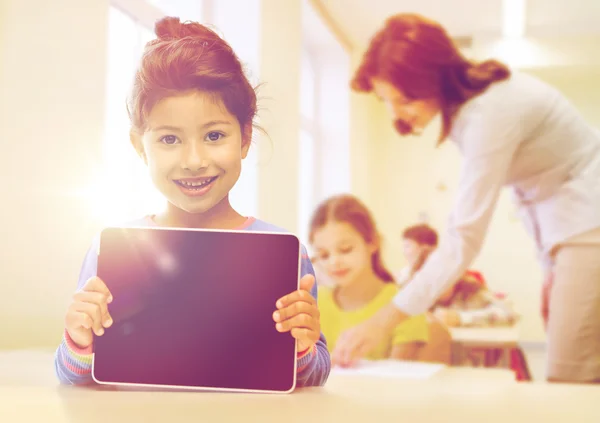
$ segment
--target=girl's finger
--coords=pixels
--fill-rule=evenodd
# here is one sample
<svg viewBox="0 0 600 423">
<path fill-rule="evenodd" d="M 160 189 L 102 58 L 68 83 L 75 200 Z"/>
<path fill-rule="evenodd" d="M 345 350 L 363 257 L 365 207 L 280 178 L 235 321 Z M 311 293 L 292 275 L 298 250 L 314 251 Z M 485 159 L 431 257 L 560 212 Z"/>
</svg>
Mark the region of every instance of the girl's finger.
<svg viewBox="0 0 600 423">
<path fill-rule="evenodd" d="M 96 277 L 91 277 L 86 283 L 83 288 L 83 291 L 92 292 L 98 292 L 105 295 L 108 303 L 112 302 L 112 295 L 105 283 L 100 278 Z"/>
<path fill-rule="evenodd" d="M 84 303 L 89 303 L 97 305 L 100 309 L 102 326 L 109 327 L 112 323 L 112 319 L 108 311 L 107 298 L 104 293 L 94 292 L 90 292 L 83 291 L 77 292 L 74 296 L 74 301 Z"/>
<path fill-rule="evenodd" d="M 280 309 L 286 307 L 291 304 L 300 300 L 305 301 L 310 301 L 311 298 L 314 302 L 314 298 L 310 292 L 315 282 L 314 275 L 308 274 L 301 278 L 300 283 L 300 289 L 293 292 L 279 299 L 276 303 L 276 308 Z"/>
<path fill-rule="evenodd" d="M 82 327 L 86 329 L 91 329 L 93 325 L 93 321 L 87 313 L 77 311 L 73 311 L 68 314 L 67 319 L 67 326 L 73 328 Z"/>
<path fill-rule="evenodd" d="M 275 322 L 283 322 L 296 316 L 300 314 L 307 314 L 317 319 L 320 317 L 318 309 L 314 300 L 311 302 L 299 301 L 291 304 L 287 307 L 278 310 L 273 313 L 273 318 Z"/>
<path fill-rule="evenodd" d="M 314 329 L 318 326 L 316 320 L 309 314 L 302 313 L 293 317 L 282 322 L 276 324 L 276 329 L 280 332 L 287 332 L 295 328 L 299 328 Z"/>
<path fill-rule="evenodd" d="M 75 304 L 75 311 L 85 313 L 90 317 L 92 321 L 92 325 L 91 329 L 93 330 L 95 334 L 99 336 L 103 335 L 104 331 L 102 320 L 102 316 L 100 308 L 97 304 L 84 302 L 79 302 Z"/>
</svg>

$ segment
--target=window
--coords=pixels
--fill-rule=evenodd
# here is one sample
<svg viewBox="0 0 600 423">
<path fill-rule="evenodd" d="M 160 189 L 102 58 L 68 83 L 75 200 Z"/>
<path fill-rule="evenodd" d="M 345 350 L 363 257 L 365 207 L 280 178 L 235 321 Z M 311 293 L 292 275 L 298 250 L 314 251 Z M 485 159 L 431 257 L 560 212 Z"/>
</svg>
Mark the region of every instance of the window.
<svg viewBox="0 0 600 423">
<path fill-rule="evenodd" d="M 315 138 L 313 133 L 301 129 L 300 135 L 299 170 L 299 208 L 298 212 L 299 222 L 299 227 L 298 234 L 302 242 L 306 245 L 308 244 L 310 218 L 313 212 L 315 206 L 314 199 L 314 193 L 315 175 L 313 167 L 315 156 Z"/>
<path fill-rule="evenodd" d="M 306 0 L 303 4 L 303 49 L 301 61 L 301 96 L 300 100 L 301 118 L 301 127 L 299 137 L 299 150 L 298 233 L 302 242 L 309 248 L 308 237 L 310 218 L 318 204 L 329 196 L 350 191 L 349 100 L 350 59 L 348 54 L 333 36 Z"/>
<path fill-rule="evenodd" d="M 301 104 L 300 107 L 303 127 L 312 126 L 314 125 L 315 111 L 316 106 L 315 101 L 315 93 L 316 85 L 315 74 L 310 53 L 307 49 L 303 49 L 301 60 L 301 87 L 300 85 L 301 93 L 300 100 Z"/>
<path fill-rule="evenodd" d="M 314 199 L 315 195 L 315 184 L 317 169 L 315 165 L 316 159 L 315 143 L 318 138 L 316 120 L 317 112 L 316 95 L 316 78 L 311 60 L 311 56 L 307 49 L 303 49 L 301 60 L 300 106 L 301 116 L 301 125 L 299 143 L 299 164 L 298 169 L 299 173 L 298 188 L 298 234 L 303 244 L 308 245 L 309 221 L 315 205 Z"/>
<path fill-rule="evenodd" d="M 317 142 L 318 150 L 316 154 L 319 159 L 318 168 L 319 179 L 315 196 L 315 201 L 319 201 L 334 194 L 347 193 L 351 191 L 350 162 L 350 91 L 348 83 L 350 79 L 350 58 L 339 46 L 339 50 L 333 50 L 318 60 L 316 67 L 318 74 L 316 93 L 318 93 L 318 133 L 319 137 Z"/>
<path fill-rule="evenodd" d="M 182 17 L 182 20 L 202 21 L 202 0 L 144 0 L 157 8 L 167 16 L 173 16 Z"/>
<path fill-rule="evenodd" d="M 135 71 L 146 43 L 155 38 L 153 25 L 156 20 L 167 15 L 179 16 L 183 20 L 201 20 L 202 0 L 113 0 L 109 10 L 108 35 L 108 54 L 105 139 L 104 148 L 104 171 L 102 181 L 100 206 L 104 224 L 114 224 L 138 218 L 146 214 L 158 211 L 164 207 L 165 201 L 161 194 L 156 190 L 150 180 L 147 170 L 131 145 L 129 139 L 130 125 L 126 108 L 127 97 L 130 92 Z"/>
<path fill-rule="evenodd" d="M 230 44 L 244 66 L 247 77 L 252 85 L 256 86 L 259 80 L 260 23 L 261 5 L 261 0 L 217 0 L 205 3 L 205 21 L 210 22 L 216 29 L 220 36 Z M 258 168 L 259 162 L 258 145 L 252 144 L 247 157 L 242 164 L 242 172 L 238 181 L 230 192 L 230 201 L 233 207 L 240 213 L 246 216 L 256 216 L 258 212 Z M 259 134 L 255 133 L 252 138 L 259 139 Z M 268 141 L 261 139 L 257 142 Z M 233 9 L 237 13 L 232 13 Z"/>
<path fill-rule="evenodd" d="M 146 170 L 131 145 L 129 139 L 129 121 L 126 109 L 126 102 L 131 86 L 136 68 L 146 42 L 154 37 L 152 30 L 144 26 L 116 7 L 110 7 L 109 24 L 106 117 L 104 152 L 105 173 L 103 180 L 103 216 L 106 224 L 116 223 L 137 217 L 151 209 L 162 206 L 164 202 L 149 183 Z"/>
</svg>

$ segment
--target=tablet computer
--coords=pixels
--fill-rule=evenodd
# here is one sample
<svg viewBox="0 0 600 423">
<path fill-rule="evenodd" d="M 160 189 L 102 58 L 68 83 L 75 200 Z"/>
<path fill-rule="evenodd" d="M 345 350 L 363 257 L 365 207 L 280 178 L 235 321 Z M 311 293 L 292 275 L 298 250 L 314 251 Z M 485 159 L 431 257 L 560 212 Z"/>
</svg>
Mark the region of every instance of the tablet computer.
<svg viewBox="0 0 600 423">
<path fill-rule="evenodd" d="M 114 322 L 101 337 L 95 336 L 92 375 L 96 382 L 102 384 L 207 390 L 285 393 L 293 391 L 296 383 L 296 343 L 291 334 L 278 332 L 272 317 L 277 300 L 299 288 L 301 251 L 299 239 L 291 233 L 181 229 L 141 227 L 111 227 L 101 231 L 97 274 L 105 283 L 113 295 L 113 302 L 107 306 Z"/>
</svg>

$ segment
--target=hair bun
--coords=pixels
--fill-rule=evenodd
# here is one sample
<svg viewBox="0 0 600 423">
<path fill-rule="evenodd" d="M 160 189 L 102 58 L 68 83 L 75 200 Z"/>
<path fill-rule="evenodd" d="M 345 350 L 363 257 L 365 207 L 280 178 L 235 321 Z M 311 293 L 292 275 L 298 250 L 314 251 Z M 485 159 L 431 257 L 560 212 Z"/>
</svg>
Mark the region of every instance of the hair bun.
<svg viewBox="0 0 600 423">
<path fill-rule="evenodd" d="M 480 73 L 485 74 L 489 79 L 490 77 L 495 80 L 499 80 L 507 78 L 510 74 L 510 72 L 506 66 L 496 60 L 486 60 L 478 65 L 476 69 Z"/>
<path fill-rule="evenodd" d="M 205 39 L 206 41 L 211 40 L 218 36 L 212 31 L 206 27 L 196 22 L 181 22 L 179 17 L 164 17 L 156 22 L 155 27 L 155 32 L 158 38 L 164 40 L 181 39 L 187 37 L 197 37 Z"/>
</svg>

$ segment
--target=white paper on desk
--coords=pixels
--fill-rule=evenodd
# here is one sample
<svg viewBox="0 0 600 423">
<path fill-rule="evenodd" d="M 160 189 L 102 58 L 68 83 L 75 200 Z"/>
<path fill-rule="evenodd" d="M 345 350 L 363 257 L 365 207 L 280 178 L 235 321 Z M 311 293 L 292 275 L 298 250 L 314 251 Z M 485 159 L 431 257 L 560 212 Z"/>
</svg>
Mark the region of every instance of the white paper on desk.
<svg viewBox="0 0 600 423">
<path fill-rule="evenodd" d="M 377 361 L 361 360 L 356 366 L 349 368 L 334 367 L 331 372 L 337 375 L 365 375 L 379 377 L 405 379 L 427 379 L 433 376 L 439 371 L 445 367 L 443 364 L 436 364 L 405 361 L 393 360 L 375 360 Z"/>
</svg>

